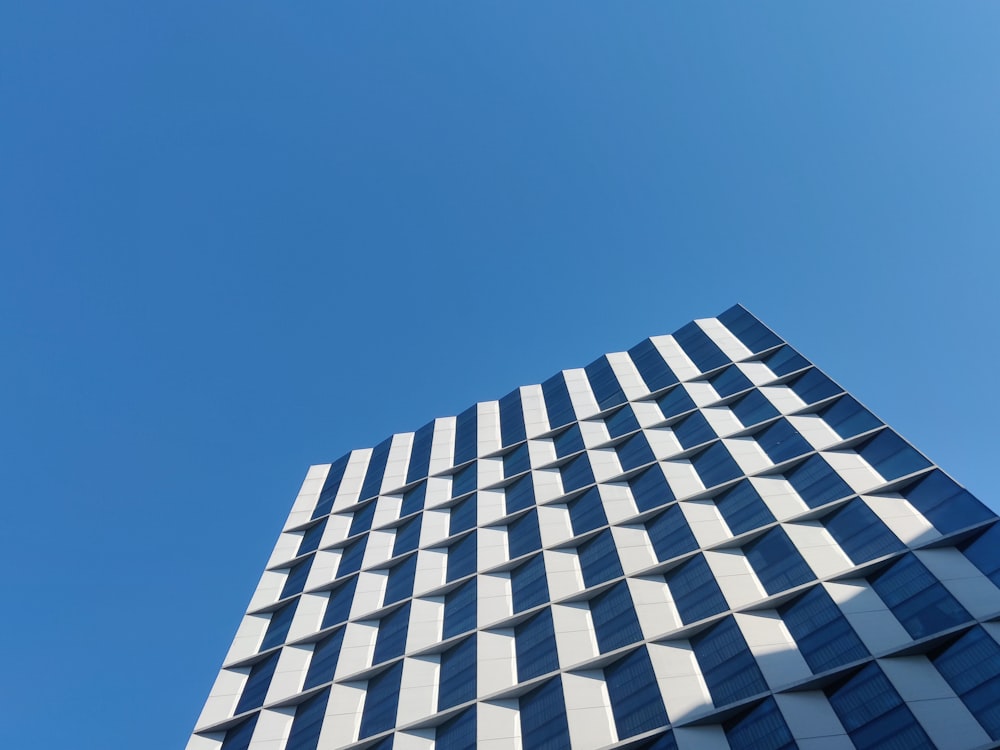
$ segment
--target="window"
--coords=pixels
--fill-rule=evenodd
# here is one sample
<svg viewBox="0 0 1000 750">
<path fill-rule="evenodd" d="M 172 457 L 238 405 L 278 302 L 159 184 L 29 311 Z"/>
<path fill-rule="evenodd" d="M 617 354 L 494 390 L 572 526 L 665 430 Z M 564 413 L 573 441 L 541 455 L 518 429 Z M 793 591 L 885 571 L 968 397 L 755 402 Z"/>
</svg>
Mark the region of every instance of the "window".
<svg viewBox="0 0 1000 750">
<path fill-rule="evenodd" d="M 519 706 L 522 737 L 531 739 L 531 750 L 570 750 L 568 727 L 565 712 L 565 705 L 560 678 L 557 676 L 519 698 Z"/>
<path fill-rule="evenodd" d="M 440 669 L 438 711 L 442 711 L 469 701 L 476 700 L 476 635 L 471 635 L 441 654 Z"/>
<path fill-rule="evenodd" d="M 257 721 L 259 717 L 259 713 L 255 713 L 227 731 L 223 740 L 220 750 L 247 750 L 249 746 Z"/>
<path fill-rule="evenodd" d="M 996 585 L 1000 588 L 1000 557 L 995 552 L 1000 546 L 1000 524 L 994 524 L 985 532 L 973 539 L 962 544 L 960 548 L 966 557 L 985 575 Z"/>
<path fill-rule="evenodd" d="M 331 592 L 322 624 L 323 629 L 329 627 L 346 622 L 349 616 L 359 576 L 352 576 Z"/>
<path fill-rule="evenodd" d="M 723 726 L 731 750 L 794 750 L 798 747 L 785 722 L 774 698 L 767 698 L 749 710 L 725 722 Z"/>
<path fill-rule="evenodd" d="M 517 613 L 548 602 L 549 598 L 544 562 L 542 555 L 538 554 L 511 571 L 511 583 L 514 613 Z"/>
<path fill-rule="evenodd" d="M 477 463 L 473 462 L 453 475 L 452 484 L 452 497 L 458 497 L 473 491 L 477 488 Z"/>
<path fill-rule="evenodd" d="M 368 537 L 366 534 L 345 547 L 338 565 L 337 577 L 343 577 L 359 571 L 363 560 Z"/>
<path fill-rule="evenodd" d="M 402 666 L 402 662 L 398 661 L 384 671 L 369 679 L 363 709 L 360 730 L 360 738 L 362 739 L 391 729 L 395 723 Z"/>
<path fill-rule="evenodd" d="M 326 525 L 326 517 L 307 529 L 304 533 L 297 552 L 298 557 L 309 552 L 315 551 L 319 547 Z"/>
<path fill-rule="evenodd" d="M 537 512 L 533 509 L 528 513 L 521 516 L 507 526 L 508 550 L 511 560 L 542 548 L 537 516 Z"/>
<path fill-rule="evenodd" d="M 506 447 L 526 439 L 522 403 L 519 389 L 516 389 L 499 400 L 499 406 L 502 447 Z"/>
<path fill-rule="evenodd" d="M 782 606 L 778 611 L 790 633 L 798 645 L 800 652 L 812 671 L 817 674 L 867 657 L 869 653 L 840 610 L 821 585 L 808 590 L 805 594 Z"/>
<path fill-rule="evenodd" d="M 810 508 L 815 508 L 837 499 L 853 494 L 852 490 L 821 456 L 813 455 L 805 461 L 791 469 L 784 472 L 784 477 L 793 487 L 797 493 Z"/>
<path fill-rule="evenodd" d="M 478 451 L 478 405 L 473 405 L 456 418 L 454 466 L 458 466 L 476 458 Z"/>
<path fill-rule="evenodd" d="M 721 442 L 716 442 L 707 448 L 691 458 L 691 462 L 706 488 L 720 484 L 742 476 L 742 471 Z"/>
<path fill-rule="evenodd" d="M 630 406 L 624 406 L 605 419 L 605 424 L 610 436 L 614 438 L 639 429 L 639 424 Z"/>
<path fill-rule="evenodd" d="M 913 638 L 921 638 L 970 621 L 970 616 L 941 583 L 931 575 L 915 555 L 909 553 L 887 568 L 869 577 L 870 584 Z"/>
<path fill-rule="evenodd" d="M 422 515 L 416 515 L 402 525 L 397 527 L 394 540 L 393 553 L 394 557 L 417 549 L 419 542 L 422 520 Z"/>
<path fill-rule="evenodd" d="M 840 437 L 845 439 L 868 431 L 880 426 L 881 422 L 865 409 L 851 396 L 845 395 L 832 404 L 821 409 L 818 414 Z"/>
<path fill-rule="evenodd" d="M 765 350 L 782 343 L 782 340 L 740 305 L 736 305 L 717 317 L 719 321 L 738 339 L 751 351 L 755 353 Z"/>
<path fill-rule="evenodd" d="M 505 496 L 506 512 L 510 514 L 526 508 L 533 507 L 535 503 L 533 489 L 533 482 L 531 473 L 522 477 L 511 484 L 506 486 L 504 490 Z"/>
<path fill-rule="evenodd" d="M 449 535 L 455 535 L 476 527 L 477 521 L 478 505 L 476 496 L 473 495 L 460 502 L 450 507 L 449 522 Z"/>
<path fill-rule="evenodd" d="M 448 549 L 447 578 L 449 582 L 459 579 L 476 572 L 477 558 L 477 547 L 476 532 L 472 532 L 452 544 Z"/>
<path fill-rule="evenodd" d="M 283 644 L 285 640 L 293 618 L 299 599 L 295 598 L 272 613 L 269 624 L 259 650 L 263 652 L 270 648 Z"/>
<path fill-rule="evenodd" d="M 618 556 L 616 547 L 610 530 L 606 529 L 579 546 L 577 550 L 585 585 L 591 587 L 612 579 L 624 575 Z"/>
<path fill-rule="evenodd" d="M 666 573 L 665 579 L 681 619 L 685 625 L 727 611 L 729 607 L 715 578 L 705 558 L 700 554 Z"/>
<path fill-rule="evenodd" d="M 725 398 L 754 386 L 751 382 L 736 365 L 732 365 L 719 373 L 709 378 L 709 381 L 718 394 L 720 398 Z"/>
<path fill-rule="evenodd" d="M 887 429 L 880 432 L 855 449 L 887 482 L 897 478 L 926 468 L 932 464 L 919 454 L 896 434 Z"/>
<path fill-rule="evenodd" d="M 378 632 L 373 660 L 373 665 L 402 656 L 404 652 L 410 613 L 410 603 L 408 602 L 379 620 Z"/>
<path fill-rule="evenodd" d="M 764 357 L 763 361 L 776 376 L 781 377 L 810 366 L 809 362 L 791 347 L 787 345 Z"/>
<path fill-rule="evenodd" d="M 629 471 L 640 466 L 654 462 L 655 458 L 646 438 L 643 434 L 637 433 L 616 447 L 616 452 L 623 471 Z"/>
<path fill-rule="evenodd" d="M 436 728 L 434 746 L 435 750 L 466 750 L 476 746 L 477 736 L 476 706 L 466 709 L 442 724 Z"/>
<path fill-rule="evenodd" d="M 550 428 L 554 429 L 575 421 L 576 417 L 563 375 L 559 373 L 542 384 L 543 395 L 549 422 Z"/>
<path fill-rule="evenodd" d="M 732 617 L 728 617 L 717 624 L 691 638 L 690 642 L 715 706 L 720 707 L 769 690 L 753 655 L 747 646 L 736 622 Z"/>
<path fill-rule="evenodd" d="M 318 500 L 317 505 L 312 515 L 314 520 L 330 513 L 348 464 L 351 454 L 347 454 L 332 464 L 329 470 Z"/>
<path fill-rule="evenodd" d="M 594 478 L 589 461 L 586 453 L 582 453 L 565 464 L 560 467 L 560 471 L 564 492 L 568 493 L 594 483 Z"/>
<path fill-rule="evenodd" d="M 574 535 L 580 535 L 608 524 L 600 494 L 596 485 L 579 496 L 568 502 L 568 506 Z"/>
<path fill-rule="evenodd" d="M 649 338 L 630 349 L 628 353 L 644 382 L 651 392 L 656 391 L 677 383 L 677 378 L 666 363 L 653 343 Z"/>
<path fill-rule="evenodd" d="M 280 599 L 299 594 L 302 592 L 310 570 L 313 560 L 313 556 L 309 556 L 294 565 L 290 568 L 280 595 Z"/>
<path fill-rule="evenodd" d="M 994 741 L 1000 738 L 1000 646 L 982 627 L 977 626 L 931 655 L 932 662 Z"/>
<path fill-rule="evenodd" d="M 585 372 L 601 411 L 626 402 L 626 399 L 611 365 L 606 356 L 603 356 L 586 366 Z"/>
<path fill-rule="evenodd" d="M 773 463 L 777 464 L 812 451 L 812 447 L 786 419 L 782 418 L 770 425 L 754 436 L 757 443 L 768 456 Z"/>
<path fill-rule="evenodd" d="M 281 651 L 275 651 L 252 666 L 235 711 L 236 715 L 261 707 L 264 702 Z"/>
<path fill-rule="evenodd" d="M 673 426 L 674 435 L 684 448 L 690 448 L 714 439 L 718 436 L 700 412 L 694 412 Z"/>
<path fill-rule="evenodd" d="M 330 692 L 329 687 L 296 706 L 294 718 L 285 750 L 316 750 L 321 729 L 324 719 Z"/>
<path fill-rule="evenodd" d="M 682 385 L 678 385 L 657 399 L 657 403 L 665 419 L 669 419 L 673 417 L 696 408 L 696 405 Z"/>
<path fill-rule="evenodd" d="M 840 387 L 817 369 L 812 368 L 792 379 L 788 384 L 792 391 L 803 401 L 808 404 L 815 403 L 842 392 Z"/>
<path fill-rule="evenodd" d="M 585 449 L 581 431 L 578 424 L 574 424 L 557 435 L 552 439 L 557 457 L 561 458 L 576 453 Z"/>
<path fill-rule="evenodd" d="M 431 421 L 415 432 L 411 450 L 406 480 L 408 484 L 428 476 L 429 468 L 435 422 Z"/>
<path fill-rule="evenodd" d="M 654 465 L 628 481 L 634 499 L 637 507 L 640 511 L 646 511 L 674 501 L 675 498 L 666 480 L 662 470 L 659 466 Z"/>
<path fill-rule="evenodd" d="M 518 682 L 523 682 L 559 669 L 551 610 L 547 607 L 514 627 Z"/>
<path fill-rule="evenodd" d="M 749 480 L 743 480 L 732 488 L 713 498 L 716 506 L 725 520 L 731 532 L 735 535 L 772 523 L 775 519 L 771 512 Z"/>
<path fill-rule="evenodd" d="M 354 511 L 350 528 L 348 534 L 348 538 L 362 533 L 367 532 L 371 529 L 372 522 L 376 508 L 376 500 L 371 500 Z"/>
<path fill-rule="evenodd" d="M 477 622 L 477 583 L 475 577 L 465 582 L 445 596 L 444 608 L 443 639 L 447 639 L 459 634 L 475 629 Z"/>
<path fill-rule="evenodd" d="M 730 360 L 703 330 L 695 322 L 691 322 L 674 333 L 673 337 L 691 360 L 701 372 L 707 372 L 730 362 Z"/>
<path fill-rule="evenodd" d="M 777 416 L 779 412 L 760 391 L 754 390 L 732 403 L 729 408 L 746 428 Z"/>
<path fill-rule="evenodd" d="M 619 738 L 623 739 L 647 732 L 666 725 L 669 721 L 660 696 L 660 691 L 645 647 L 641 647 L 605 668 L 604 675 Z"/>
<path fill-rule="evenodd" d="M 504 477 L 508 478 L 521 473 L 527 471 L 531 468 L 528 448 L 527 443 L 523 443 L 512 451 L 503 456 Z"/>
<path fill-rule="evenodd" d="M 821 521 L 853 563 L 860 564 L 884 555 L 903 550 L 905 547 L 863 500 L 855 498 Z"/>
<path fill-rule="evenodd" d="M 400 517 L 410 515 L 423 509 L 425 500 L 427 486 L 425 481 L 404 493 L 400 513 Z"/>
<path fill-rule="evenodd" d="M 410 597 L 413 592 L 417 555 L 413 554 L 390 569 L 384 599 L 384 605 L 389 605 Z"/>
<path fill-rule="evenodd" d="M 384 441 L 374 448 L 369 461 L 366 475 L 360 493 L 359 500 L 365 500 L 379 494 L 391 445 L 392 437 Z"/>
<path fill-rule="evenodd" d="M 604 653 L 641 640 L 643 636 L 635 612 L 626 582 L 621 581 L 588 601 L 600 652 Z"/>
<path fill-rule="evenodd" d="M 304 689 L 309 689 L 333 680 L 344 638 L 345 628 L 341 627 L 315 644 L 312 655 L 309 668 L 304 683 Z"/>
<path fill-rule="evenodd" d="M 813 580 L 815 576 L 783 529 L 776 527 L 744 546 L 743 551 L 768 594 L 773 595 Z"/>
<path fill-rule="evenodd" d="M 646 530 L 657 556 L 660 561 L 665 561 L 697 549 L 698 545 L 687 523 L 683 513 L 678 505 L 673 505 L 663 512 L 649 519 L 645 523 Z"/>
<path fill-rule="evenodd" d="M 992 519 L 994 515 L 975 497 L 952 480 L 939 470 L 934 470 L 918 479 L 899 492 L 929 521 L 941 532 L 945 534 Z"/>
</svg>

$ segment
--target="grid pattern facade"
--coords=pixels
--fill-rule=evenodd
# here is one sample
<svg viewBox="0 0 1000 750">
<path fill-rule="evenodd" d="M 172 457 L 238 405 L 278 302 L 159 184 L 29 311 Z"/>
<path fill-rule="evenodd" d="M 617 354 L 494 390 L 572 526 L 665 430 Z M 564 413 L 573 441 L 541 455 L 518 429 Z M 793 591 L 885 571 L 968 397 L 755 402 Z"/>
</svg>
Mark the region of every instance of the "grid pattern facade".
<svg viewBox="0 0 1000 750">
<path fill-rule="evenodd" d="M 739 305 L 725 312 L 506 395 L 309 471 L 188 746 L 189 750 L 301 750 L 361 748 L 408 750 L 590 748 L 702 749 L 987 747 L 1000 739 L 1000 531 L 994 514 Z"/>
</svg>

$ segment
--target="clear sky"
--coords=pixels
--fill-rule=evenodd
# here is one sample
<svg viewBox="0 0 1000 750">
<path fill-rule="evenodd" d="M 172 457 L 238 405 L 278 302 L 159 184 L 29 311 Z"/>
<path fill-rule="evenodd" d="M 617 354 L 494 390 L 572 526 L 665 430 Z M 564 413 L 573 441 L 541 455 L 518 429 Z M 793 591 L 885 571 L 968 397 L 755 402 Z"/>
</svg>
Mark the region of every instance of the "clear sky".
<svg viewBox="0 0 1000 750">
<path fill-rule="evenodd" d="M 1000 199 L 1000 4 L 987 2 L 693 3 L 639 2 L 168 2 L 0 2 L 0 389 L 4 664 L 0 670 L 0 746 L 11 748 L 180 748 L 185 743 L 307 467 L 486 400 L 742 302 L 995 509 L 997 338 Z"/>
</svg>

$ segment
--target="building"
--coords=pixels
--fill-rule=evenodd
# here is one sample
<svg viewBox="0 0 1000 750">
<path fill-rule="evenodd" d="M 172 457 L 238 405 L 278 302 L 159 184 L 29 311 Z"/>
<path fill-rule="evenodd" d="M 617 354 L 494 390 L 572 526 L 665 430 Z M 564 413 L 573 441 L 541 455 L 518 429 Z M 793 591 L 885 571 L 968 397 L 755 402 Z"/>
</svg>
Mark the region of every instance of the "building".
<svg viewBox="0 0 1000 750">
<path fill-rule="evenodd" d="M 189 750 L 443 749 L 578 748 L 714 749 L 986 747 L 1000 739 L 1000 537 L 995 515 L 739 305 L 723 313 L 508 394 L 309 471 L 190 741 Z"/>
</svg>

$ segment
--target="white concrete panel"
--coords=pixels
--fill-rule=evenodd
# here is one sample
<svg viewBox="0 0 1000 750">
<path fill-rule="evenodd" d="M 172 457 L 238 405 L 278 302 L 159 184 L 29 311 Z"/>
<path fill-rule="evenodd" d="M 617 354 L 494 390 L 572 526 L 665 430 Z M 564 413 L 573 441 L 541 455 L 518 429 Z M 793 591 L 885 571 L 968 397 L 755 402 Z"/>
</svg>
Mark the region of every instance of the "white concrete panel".
<svg viewBox="0 0 1000 750">
<path fill-rule="evenodd" d="M 684 387 L 694 402 L 699 407 L 703 407 L 715 403 L 720 400 L 718 394 L 709 382 L 702 381 L 691 382 L 685 383 L 680 387 Z"/>
<path fill-rule="evenodd" d="M 820 578 L 832 576 L 850 569 L 854 564 L 821 523 L 812 521 L 784 524 L 782 527 L 813 572 Z"/>
<path fill-rule="evenodd" d="M 548 431 L 550 428 L 545 407 L 543 393 L 541 385 L 522 386 L 520 390 L 522 409 L 525 423 L 526 435 L 529 439 Z"/>
<path fill-rule="evenodd" d="M 456 416 L 436 419 L 432 437 L 429 467 L 429 474 L 434 474 L 445 470 L 453 465 L 454 443 L 456 424 Z"/>
<path fill-rule="evenodd" d="M 518 704 L 517 700 L 483 702 L 477 706 L 477 740 L 476 744 L 477 750 L 522 750 Z"/>
<path fill-rule="evenodd" d="M 561 677 L 571 744 L 574 749 L 591 750 L 613 743 L 618 739 L 609 696 L 601 671 L 585 671 L 576 673 L 566 673 Z"/>
<path fill-rule="evenodd" d="M 477 623 L 480 628 L 486 627 L 513 614 L 513 608 L 510 575 L 509 573 L 497 573 L 499 574 L 480 575 L 477 579 Z"/>
<path fill-rule="evenodd" d="M 709 499 L 702 500 L 684 501 L 678 504 L 685 519 L 699 545 L 703 548 L 731 538 L 731 534 L 715 503 Z"/>
<path fill-rule="evenodd" d="M 815 414 L 788 416 L 788 421 L 812 447 L 818 450 L 822 450 L 832 445 L 842 442 L 842 438 L 820 417 Z"/>
<path fill-rule="evenodd" d="M 823 584 L 827 591 L 840 608 L 848 621 L 869 650 L 876 654 L 900 647 L 910 642 L 910 636 L 866 581 L 858 578 L 849 581 L 829 582 Z"/>
<path fill-rule="evenodd" d="M 653 401 L 632 402 L 631 407 L 640 426 L 645 429 L 649 428 L 663 421 L 664 419 L 662 412 L 657 404 Z"/>
<path fill-rule="evenodd" d="M 808 511 L 809 507 L 795 491 L 791 484 L 781 476 L 766 476 L 764 477 L 753 477 L 749 480 L 775 518 L 780 521 L 797 516 Z"/>
<path fill-rule="evenodd" d="M 581 435 L 585 448 L 592 448 L 607 443 L 611 438 L 604 421 L 599 419 L 581 421 L 579 424 Z"/>
<path fill-rule="evenodd" d="M 716 407 L 703 409 L 702 412 L 712 429 L 720 436 L 727 436 L 745 429 L 743 425 L 729 407 L 721 406 Z"/>
<path fill-rule="evenodd" d="M 688 357 L 672 335 L 650 337 L 650 340 L 666 363 L 680 381 L 685 381 L 700 375 L 700 371 Z"/>
<path fill-rule="evenodd" d="M 329 599 L 327 591 L 316 594 L 303 594 L 300 598 L 287 637 L 289 642 L 311 635 L 319 631 Z"/>
<path fill-rule="evenodd" d="M 212 725 L 231 717 L 237 704 L 250 669 L 247 667 L 235 670 L 221 669 L 218 675 L 196 724 L 196 730 Z"/>
<path fill-rule="evenodd" d="M 596 482 L 607 482 L 619 476 L 622 472 L 622 468 L 618 459 L 617 454 L 613 449 L 600 449 L 598 450 L 588 450 L 587 453 Z"/>
<path fill-rule="evenodd" d="M 569 550 L 544 550 L 543 555 L 550 600 L 558 600 L 580 592 L 585 588 L 577 554 Z"/>
<path fill-rule="evenodd" d="M 766 386 L 759 388 L 760 392 L 764 395 L 779 412 L 783 414 L 789 414 L 804 408 L 806 405 L 788 386 L 782 385 Z"/>
<path fill-rule="evenodd" d="M 703 554 L 723 594 L 731 608 L 735 609 L 767 597 L 767 593 L 757 578 L 751 566 L 740 550 L 723 549 L 725 550 L 709 550 Z"/>
<path fill-rule="evenodd" d="M 410 616 L 405 649 L 407 653 L 412 653 L 441 641 L 444 612 L 444 597 L 431 597 L 426 599 L 416 598 L 412 599 Z"/>
<path fill-rule="evenodd" d="M 426 729 L 406 731 L 407 732 L 396 732 L 393 741 L 393 750 L 434 750 L 435 742 L 434 730 L 431 728 Z"/>
<path fill-rule="evenodd" d="M 750 437 L 743 437 L 739 438 L 726 438 L 721 440 L 744 474 L 751 475 L 773 466 L 771 460 L 760 447 L 756 440 Z"/>
<path fill-rule="evenodd" d="M 960 552 L 954 548 L 916 550 L 915 555 L 928 569 L 952 594 L 967 611 L 979 620 L 994 616 L 1000 611 L 1000 590 L 985 576 Z"/>
<path fill-rule="evenodd" d="M 477 696 L 483 698 L 517 684 L 516 667 L 516 647 L 513 628 L 494 631 L 481 631 L 476 634 L 477 642 Z"/>
<path fill-rule="evenodd" d="M 574 602 L 563 604 L 554 604 L 551 608 L 560 667 L 567 668 L 597 656 L 599 651 L 593 623 L 587 602 Z"/>
<path fill-rule="evenodd" d="M 875 487 L 884 484 L 883 478 L 858 454 L 851 452 L 830 451 L 822 453 L 823 457 L 850 487 L 855 492 L 860 494 L 869 491 Z"/>
<path fill-rule="evenodd" d="M 238 629 L 231 646 L 224 660 L 224 665 L 240 661 L 256 654 L 270 620 L 270 615 L 245 615 Z"/>
<path fill-rule="evenodd" d="M 584 369 L 580 368 L 575 368 L 562 371 L 565 379 L 571 402 L 578 419 L 585 419 L 601 411 L 592 391 Z"/>
<path fill-rule="evenodd" d="M 341 680 L 348 676 L 366 669 L 371 666 L 378 630 L 377 621 L 363 621 L 361 622 L 348 622 L 336 668 L 335 679 Z"/>
<path fill-rule="evenodd" d="M 414 588 L 414 596 L 418 596 L 444 584 L 447 567 L 447 552 L 443 549 L 420 549 L 418 553 L 418 559 L 415 573 Z"/>
<path fill-rule="evenodd" d="M 678 727 L 674 728 L 674 738 L 679 750 L 731 750 L 721 725 L 708 725 L 706 726 Z"/>
<path fill-rule="evenodd" d="M 225 736 L 225 732 L 217 732 L 206 735 L 202 735 L 192 734 L 184 750 L 219 750 L 223 741 Z"/>
<path fill-rule="evenodd" d="M 327 706 L 326 713 L 320 734 L 317 750 L 335 750 L 355 741 L 358 736 L 367 682 L 357 682 L 355 683 L 333 684 Z"/>
<path fill-rule="evenodd" d="M 275 603 L 279 600 L 279 595 L 287 578 L 288 569 L 276 571 L 265 570 L 252 597 L 247 609 L 251 612 Z"/>
<path fill-rule="evenodd" d="M 612 524 L 620 522 L 637 514 L 638 510 L 633 499 L 628 485 L 623 483 L 598 484 L 598 489 L 607 519 Z"/>
<path fill-rule="evenodd" d="M 680 461 L 664 461 L 659 464 L 663 471 L 672 492 L 678 498 L 686 497 L 704 491 L 704 486 L 690 461 L 684 460 Z"/>
<path fill-rule="evenodd" d="M 362 569 L 371 568 L 387 561 L 392 558 L 392 550 L 395 534 L 394 530 L 387 530 L 385 531 L 373 531 L 369 532 L 363 559 Z"/>
<path fill-rule="evenodd" d="M 540 535 L 543 546 L 547 547 L 560 544 L 574 536 L 572 529 L 570 515 L 566 505 L 554 505 L 538 506 L 537 511 Z"/>
<path fill-rule="evenodd" d="M 387 569 L 360 573 L 351 606 L 350 617 L 356 619 L 369 614 L 381 608 L 385 589 L 387 584 L 388 574 Z"/>
<path fill-rule="evenodd" d="M 375 512 L 373 516 L 372 525 L 372 529 L 379 529 L 384 526 L 397 520 L 400 516 L 400 510 L 402 502 L 402 495 L 388 495 L 378 498 Z"/>
<path fill-rule="evenodd" d="M 653 668 L 668 716 L 672 723 L 678 723 L 695 714 L 712 707 L 711 697 L 693 652 L 688 641 L 677 641 L 668 643 L 652 643 L 647 646 Z"/>
<path fill-rule="evenodd" d="M 664 427 L 662 428 L 651 428 L 644 430 L 644 434 L 656 459 L 661 460 L 671 458 L 682 451 L 683 447 L 676 437 L 672 429 Z M 659 415 L 659 408 L 654 405 Z M 660 414 L 660 421 L 662 421 L 662 414 Z"/>
<path fill-rule="evenodd" d="M 436 508 L 449 502 L 452 498 L 452 476 L 429 477 L 426 484 L 427 487 L 425 497 L 425 509 L 429 509 Z"/>
<path fill-rule="evenodd" d="M 422 515 L 419 545 L 422 549 L 438 543 L 449 537 L 450 519 L 450 511 L 446 509 L 440 510 L 425 510 Z"/>
<path fill-rule="evenodd" d="M 351 515 L 333 514 L 328 517 L 321 539 L 319 546 L 320 549 L 342 542 L 348 538 L 349 531 L 351 524 Z"/>
<path fill-rule="evenodd" d="M 296 555 L 304 534 L 303 530 L 294 532 L 285 532 L 279 535 L 278 539 L 267 564 L 265 568 L 275 568 L 293 559 Z"/>
<path fill-rule="evenodd" d="M 562 486 L 561 475 L 558 469 L 549 469 L 547 470 L 533 470 L 531 473 L 533 484 L 536 503 L 542 504 L 562 496 L 564 494 Z"/>
<path fill-rule="evenodd" d="M 611 530 L 623 570 L 626 575 L 630 575 L 654 565 L 658 562 L 656 556 L 644 527 L 640 526 L 614 526 Z"/>
<path fill-rule="evenodd" d="M 669 591 L 662 578 L 628 578 L 627 583 L 644 638 L 653 638 L 681 627 L 682 623 Z"/>
<path fill-rule="evenodd" d="M 316 552 L 303 590 L 310 590 L 329 583 L 335 580 L 338 567 L 343 553 L 342 548 L 328 551 L 320 550 Z"/>
<path fill-rule="evenodd" d="M 293 504 L 289 515 L 284 527 L 286 529 L 295 527 L 309 521 L 315 508 L 330 468 L 330 464 L 319 464 L 309 468 Z"/>
<path fill-rule="evenodd" d="M 775 374 L 762 362 L 758 361 L 753 362 L 745 362 L 737 364 L 737 366 L 755 386 L 760 386 L 775 380 Z"/>
<path fill-rule="evenodd" d="M 266 709 L 260 712 L 248 750 L 282 750 L 289 735 L 295 711 L 294 706 L 277 709 Z"/>
<path fill-rule="evenodd" d="M 333 511 L 338 511 L 353 505 L 359 500 L 359 496 L 372 451 L 371 448 L 352 451 L 332 507 Z"/>
<path fill-rule="evenodd" d="M 380 494 L 387 493 L 406 484 L 406 477 L 412 445 L 415 433 L 399 433 L 392 437 L 385 470 L 379 492 Z"/>
<path fill-rule="evenodd" d="M 629 401 L 648 395 L 649 391 L 629 355 L 625 352 L 615 352 L 606 355 L 610 365 L 621 388 L 626 397 Z"/>
<path fill-rule="evenodd" d="M 507 545 L 507 533 L 504 528 L 486 527 L 478 530 L 477 535 L 478 568 L 482 570 L 491 568 L 508 560 Z"/>
<path fill-rule="evenodd" d="M 506 515 L 505 500 L 505 492 L 501 489 L 494 490 L 480 490 L 477 496 L 477 525 L 482 526 L 495 522 Z"/>
<path fill-rule="evenodd" d="M 436 654 L 404 659 L 401 678 L 396 721 L 397 726 L 405 725 L 428 717 L 436 713 L 438 697 L 438 677 L 440 665 L 440 656 Z"/>
<path fill-rule="evenodd" d="M 866 495 L 861 498 L 872 510 L 901 541 L 909 546 L 921 544 L 942 536 L 906 499 L 896 493 L 885 496 L 878 496 Z"/>
<path fill-rule="evenodd" d="M 792 734 L 798 742 L 810 739 L 834 739 L 836 743 L 828 745 L 831 749 L 838 748 L 853 750 L 854 746 L 851 742 L 831 705 L 822 691 L 808 691 L 775 694 L 775 699 Z"/>
<path fill-rule="evenodd" d="M 736 361 L 750 357 L 754 354 L 732 333 L 719 321 L 714 318 L 697 320 L 696 323 L 723 352 L 729 359 Z"/>
<path fill-rule="evenodd" d="M 501 482 L 504 478 L 503 458 L 482 458 L 478 460 L 477 475 L 477 488 L 487 487 Z"/>
<path fill-rule="evenodd" d="M 265 705 L 280 701 L 298 694 L 301 690 L 313 651 L 313 644 L 307 644 L 302 646 L 286 646 L 280 650 L 278 661 L 264 700 Z"/>
<path fill-rule="evenodd" d="M 499 401 L 494 401 L 477 403 L 477 455 L 482 456 L 500 450 L 502 446 L 501 437 L 499 411 Z"/>
<path fill-rule="evenodd" d="M 800 680 L 806 679 L 812 676 L 812 672 L 799 651 L 796 644 L 776 611 L 761 611 L 746 613 L 735 613 L 734 617 L 770 688 L 775 690 Z"/>
<path fill-rule="evenodd" d="M 527 442 L 530 466 L 542 466 L 547 465 L 553 462 L 557 459 L 553 439 L 532 439 Z"/>
</svg>

